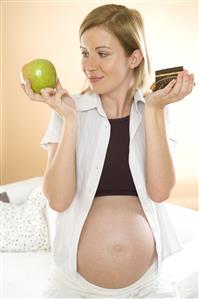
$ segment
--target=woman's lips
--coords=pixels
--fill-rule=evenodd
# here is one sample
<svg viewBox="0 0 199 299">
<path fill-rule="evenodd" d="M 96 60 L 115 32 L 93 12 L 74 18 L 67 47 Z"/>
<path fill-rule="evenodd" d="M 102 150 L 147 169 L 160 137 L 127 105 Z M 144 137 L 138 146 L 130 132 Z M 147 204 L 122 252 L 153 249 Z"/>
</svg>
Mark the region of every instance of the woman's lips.
<svg viewBox="0 0 199 299">
<path fill-rule="evenodd" d="M 92 83 L 94 83 L 99 81 L 104 77 L 100 77 L 98 78 L 89 78 L 89 81 Z"/>
</svg>

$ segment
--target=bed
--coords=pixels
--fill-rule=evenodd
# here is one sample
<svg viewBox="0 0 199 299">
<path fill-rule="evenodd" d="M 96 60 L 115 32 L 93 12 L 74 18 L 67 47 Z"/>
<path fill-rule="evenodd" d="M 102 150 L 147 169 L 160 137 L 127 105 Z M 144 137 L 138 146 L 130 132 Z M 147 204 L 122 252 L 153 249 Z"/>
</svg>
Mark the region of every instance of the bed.
<svg viewBox="0 0 199 299">
<path fill-rule="evenodd" d="M 6 246 L 1 252 L 1 263 L 0 280 L 1 294 L 2 298 L 39 298 L 47 282 L 48 277 L 53 261 L 51 249 L 53 240 L 55 235 L 55 230 L 56 212 L 50 209 L 47 200 L 45 204 L 42 208 L 42 221 L 46 221 L 47 233 L 46 237 L 48 241 L 42 240 L 46 247 L 41 250 L 35 247 L 34 250 L 29 250 L 27 245 L 25 252 L 18 249 L 14 252 L 11 247 L 6 252 Z M 180 235 L 183 245 L 183 250 L 166 259 L 163 264 L 163 278 L 178 288 L 179 298 L 198 298 L 198 274 L 199 262 L 198 258 L 199 246 L 198 232 L 199 224 L 199 212 L 194 210 L 178 206 L 170 203 L 166 203 L 166 207 L 179 235 Z M 21 208 L 27 200 L 38 196 L 38 190 L 41 190 L 42 177 L 35 177 L 14 183 L 1 186 L 1 193 L 5 193 L 9 196 L 10 203 Z M 3 229 L 3 225 L 1 225 L 1 232 Z M 6 205 L 6 202 L 1 205 Z M 43 239 L 45 235 L 43 232 Z"/>
</svg>

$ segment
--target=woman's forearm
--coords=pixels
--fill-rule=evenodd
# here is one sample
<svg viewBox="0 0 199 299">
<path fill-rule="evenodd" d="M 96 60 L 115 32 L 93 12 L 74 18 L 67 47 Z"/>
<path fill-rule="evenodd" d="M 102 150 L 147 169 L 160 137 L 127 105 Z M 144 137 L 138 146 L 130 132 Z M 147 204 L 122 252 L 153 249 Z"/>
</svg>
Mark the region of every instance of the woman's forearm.
<svg viewBox="0 0 199 299">
<path fill-rule="evenodd" d="M 76 191 L 76 147 L 77 129 L 77 125 L 76 121 L 72 121 L 68 122 L 64 121 L 62 135 L 55 154 L 48 168 L 45 173 L 44 178 L 43 190 L 49 201 L 50 207 L 60 212 L 61 212 L 67 209 L 71 203 Z"/>
<path fill-rule="evenodd" d="M 146 181 L 147 191 L 152 200 L 159 202 L 166 200 L 169 196 L 172 189 L 175 183 L 175 171 L 168 144 L 166 134 L 165 122 L 164 111 L 163 109 L 157 109 L 146 104 L 145 107 L 144 119 L 145 123 L 145 130 L 146 152 Z"/>
</svg>

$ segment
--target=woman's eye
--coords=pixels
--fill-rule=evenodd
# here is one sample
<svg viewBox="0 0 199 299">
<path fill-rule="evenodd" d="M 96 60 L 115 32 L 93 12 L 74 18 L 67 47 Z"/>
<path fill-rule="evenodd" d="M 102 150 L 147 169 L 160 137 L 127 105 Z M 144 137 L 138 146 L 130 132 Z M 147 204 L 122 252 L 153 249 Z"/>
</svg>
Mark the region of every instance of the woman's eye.
<svg viewBox="0 0 199 299">
<path fill-rule="evenodd" d="M 99 51 L 99 55 L 102 57 L 106 57 L 108 54 L 100 52 Z"/>
<path fill-rule="evenodd" d="M 100 52 L 98 53 L 101 57 L 105 57 L 109 55 L 108 54 Z M 81 53 L 83 57 L 88 57 L 88 53 L 87 52 L 83 52 Z"/>
<path fill-rule="evenodd" d="M 83 52 L 81 53 L 83 57 L 87 57 L 86 56 L 88 53 L 87 52 Z"/>
</svg>

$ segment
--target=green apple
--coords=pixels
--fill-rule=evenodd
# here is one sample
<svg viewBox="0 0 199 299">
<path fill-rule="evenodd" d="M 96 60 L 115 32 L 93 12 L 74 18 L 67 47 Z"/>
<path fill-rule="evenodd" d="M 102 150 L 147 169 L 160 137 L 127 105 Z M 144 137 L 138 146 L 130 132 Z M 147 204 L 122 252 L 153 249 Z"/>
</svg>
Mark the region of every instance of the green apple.
<svg viewBox="0 0 199 299">
<path fill-rule="evenodd" d="M 56 84 L 57 77 L 56 70 L 54 66 L 49 60 L 43 59 L 36 59 L 24 65 L 21 72 L 23 80 L 29 80 L 31 84 L 32 90 L 37 93 L 40 93 L 41 89 L 49 87 L 51 88 L 55 88 Z"/>
</svg>

